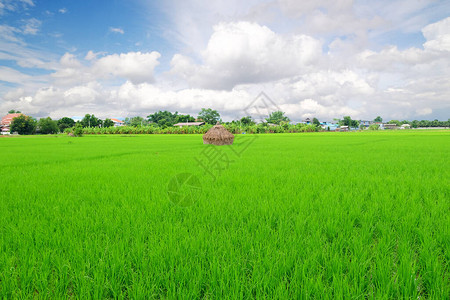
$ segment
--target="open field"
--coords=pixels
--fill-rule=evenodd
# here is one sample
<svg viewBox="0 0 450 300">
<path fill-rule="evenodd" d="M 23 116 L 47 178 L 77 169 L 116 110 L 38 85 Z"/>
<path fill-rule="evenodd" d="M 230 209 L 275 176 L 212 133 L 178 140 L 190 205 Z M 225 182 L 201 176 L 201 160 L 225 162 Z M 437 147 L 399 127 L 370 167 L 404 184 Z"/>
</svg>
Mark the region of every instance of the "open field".
<svg viewBox="0 0 450 300">
<path fill-rule="evenodd" d="M 448 299 L 450 292 L 450 131 L 398 131 L 391 132 L 317 133 L 236 136 L 235 145 L 220 147 L 221 153 L 213 152 L 214 146 L 202 144 L 201 135 L 85 136 L 78 139 L 60 135 L 0 138 L 2 180 L 0 202 L 0 297 L 5 298 L 173 298 L 250 298 L 416 298 Z M 173 177 L 181 173 L 190 173 L 199 182 L 191 189 L 185 185 L 180 193 L 192 195 L 176 204 L 168 198 L 168 188 L 173 189 Z M 208 165 L 212 175 L 205 171 L 196 159 L 205 164 L 212 155 L 217 155 L 220 164 Z"/>
</svg>

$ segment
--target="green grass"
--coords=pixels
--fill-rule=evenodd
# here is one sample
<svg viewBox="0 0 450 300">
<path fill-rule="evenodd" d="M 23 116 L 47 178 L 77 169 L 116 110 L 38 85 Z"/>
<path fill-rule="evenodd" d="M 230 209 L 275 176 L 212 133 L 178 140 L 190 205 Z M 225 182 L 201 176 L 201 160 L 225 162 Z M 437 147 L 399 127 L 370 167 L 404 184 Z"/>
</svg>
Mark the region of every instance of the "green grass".
<svg viewBox="0 0 450 300">
<path fill-rule="evenodd" d="M 78 139 L 62 136 L 43 136 L 0 138 L 2 182 L 0 200 L 0 298 L 215 298 L 317 298 L 374 299 L 413 298 L 448 299 L 450 292 L 449 264 L 450 260 L 450 131 L 405 132 L 329 133 L 260 135 L 238 158 L 233 151 L 242 151 L 254 135 L 238 135 L 232 148 L 202 145 L 201 135 L 86 136 Z M 179 173 L 190 173 L 201 183 L 201 192 L 192 191 L 192 202 L 177 206 L 168 199 L 168 184 Z M 215 180 L 197 164 L 195 157 L 205 162 L 204 150 L 222 150 L 221 163 L 231 162 L 220 171 L 214 171 Z M 191 192 L 185 185 L 183 192 Z"/>
</svg>

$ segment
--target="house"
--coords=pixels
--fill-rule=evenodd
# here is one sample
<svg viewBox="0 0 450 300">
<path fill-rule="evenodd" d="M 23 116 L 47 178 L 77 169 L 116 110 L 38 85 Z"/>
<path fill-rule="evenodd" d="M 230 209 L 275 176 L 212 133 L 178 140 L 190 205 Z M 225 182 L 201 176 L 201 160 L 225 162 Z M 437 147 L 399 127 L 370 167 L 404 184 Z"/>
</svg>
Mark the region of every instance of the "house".
<svg viewBox="0 0 450 300">
<path fill-rule="evenodd" d="M 10 132 L 10 127 L 12 120 L 16 117 L 23 115 L 22 113 L 16 113 L 12 114 L 9 114 L 5 116 L 1 119 L 0 126 L 1 130 L 1 134 L 9 134 Z"/>
<path fill-rule="evenodd" d="M 172 126 L 178 127 L 189 126 L 201 126 L 205 124 L 205 122 L 180 122 L 182 123 L 177 123 Z"/>
<path fill-rule="evenodd" d="M 411 127 L 411 125 L 409 124 L 402 124 L 400 128 L 401 129 L 410 129 Z"/>
<path fill-rule="evenodd" d="M 384 129 L 398 129 L 397 125 L 395 124 L 384 124 Z"/>
<path fill-rule="evenodd" d="M 335 131 L 338 127 L 339 125 L 335 123 L 329 122 L 325 122 L 325 121 L 320 123 L 323 130 Z"/>
<path fill-rule="evenodd" d="M 307 119 L 302 120 L 302 123 L 307 124 L 311 124 L 312 122 L 310 118 L 305 118 Z"/>
<path fill-rule="evenodd" d="M 123 126 L 125 125 L 124 121 L 119 120 L 114 118 L 110 118 L 112 119 L 110 120 L 114 122 L 114 127 L 118 127 Z"/>
<path fill-rule="evenodd" d="M 349 131 L 349 126 L 340 126 L 339 129 L 339 131 Z"/>
<path fill-rule="evenodd" d="M 368 127 L 376 122 L 373 121 L 365 120 L 360 120 L 359 123 L 360 127 L 361 125 L 365 127 Z"/>
</svg>

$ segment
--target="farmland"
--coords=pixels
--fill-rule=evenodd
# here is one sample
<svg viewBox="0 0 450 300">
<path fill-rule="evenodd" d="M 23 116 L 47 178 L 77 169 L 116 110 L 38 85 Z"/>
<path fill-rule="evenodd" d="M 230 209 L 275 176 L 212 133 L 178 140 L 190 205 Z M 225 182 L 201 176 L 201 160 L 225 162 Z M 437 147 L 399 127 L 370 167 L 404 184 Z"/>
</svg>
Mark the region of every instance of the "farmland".
<svg viewBox="0 0 450 300">
<path fill-rule="evenodd" d="M 445 299 L 450 295 L 450 182 L 450 131 L 384 131 L 376 132 L 278 134 L 274 135 L 236 135 L 234 146 L 222 146 L 216 153 L 214 146 L 202 144 L 201 135 L 96 135 L 73 138 L 63 135 L 0 138 L 2 180 L 0 202 L 0 298 L 175 298 L 181 294 L 185 298 L 422 298 Z M 175 192 L 190 195 L 180 202 L 169 195 L 178 174 L 188 174 L 196 179 L 193 190 L 188 186 Z M 219 158 L 218 164 L 210 165 L 212 153 Z"/>
</svg>

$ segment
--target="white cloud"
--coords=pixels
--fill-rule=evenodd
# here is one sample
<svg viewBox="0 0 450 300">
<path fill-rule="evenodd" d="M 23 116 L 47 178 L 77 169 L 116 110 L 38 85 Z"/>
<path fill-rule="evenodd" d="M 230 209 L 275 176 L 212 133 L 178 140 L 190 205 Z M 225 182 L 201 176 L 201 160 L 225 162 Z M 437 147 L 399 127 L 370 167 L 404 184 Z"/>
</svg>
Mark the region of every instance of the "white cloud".
<svg viewBox="0 0 450 300">
<path fill-rule="evenodd" d="M 23 27 L 23 34 L 30 35 L 36 35 L 39 30 L 42 23 L 41 21 L 35 18 L 30 18 L 32 19 L 24 20 L 25 24 Z"/>
<path fill-rule="evenodd" d="M 85 60 L 91 61 L 92 60 L 97 59 L 98 56 L 103 55 L 106 53 L 104 52 L 94 52 L 92 50 L 88 51 L 88 52 L 85 57 Z"/>
<path fill-rule="evenodd" d="M 428 41 L 424 44 L 424 48 L 428 50 L 446 51 L 450 51 L 450 17 L 445 19 L 427 26 L 422 30 L 423 34 Z"/>
<path fill-rule="evenodd" d="M 21 67 L 30 68 L 35 68 L 53 70 L 57 67 L 58 62 L 57 61 L 58 57 L 56 54 L 44 50 L 40 47 L 36 47 L 28 44 L 27 41 L 30 35 L 37 34 L 40 21 L 32 18 L 32 19 L 26 21 L 22 20 L 26 23 L 22 29 L 16 27 L 5 25 L 0 25 L 0 59 L 12 61 Z"/>
<path fill-rule="evenodd" d="M 21 44 L 24 44 L 22 40 L 19 39 L 16 35 L 16 33 L 20 32 L 20 30 L 14 27 L 6 25 L 0 25 L 0 39 L 4 40 L 3 41 Z"/>
<path fill-rule="evenodd" d="M 239 84 L 256 83 L 279 79 L 306 72 L 318 64 L 321 57 L 321 43 L 312 37 L 304 35 L 292 35 L 284 37 L 276 34 L 267 27 L 247 22 L 239 22 L 237 23 L 222 23 L 215 26 L 214 31 L 202 56 L 203 64 L 198 66 L 184 56 L 176 55 L 172 61 L 173 73 L 183 76 L 192 86 L 216 89 L 230 89 Z"/>
<path fill-rule="evenodd" d="M 68 12 L 68 9 L 66 8 L 62 8 L 58 10 L 59 13 L 64 14 Z"/>
<path fill-rule="evenodd" d="M 117 76 L 128 79 L 134 83 L 153 82 L 154 80 L 154 69 L 159 63 L 158 59 L 162 56 L 158 52 L 154 51 L 149 53 L 134 52 L 122 53 L 121 55 L 116 54 L 105 56 L 97 60 L 92 67 L 93 73 L 103 77 L 112 76 Z"/>
<path fill-rule="evenodd" d="M 111 27 L 109 28 L 110 32 L 122 34 L 124 34 L 124 30 L 120 28 L 117 28 Z"/>
<path fill-rule="evenodd" d="M 414 47 L 401 50 L 395 45 L 388 46 L 379 51 L 365 50 L 358 54 L 355 61 L 357 66 L 373 72 L 377 72 L 381 76 L 390 79 L 390 85 L 409 85 L 413 88 L 412 82 L 415 82 L 415 87 L 419 83 L 431 79 L 433 83 L 441 82 L 441 79 L 450 77 L 450 17 L 427 26 L 422 31 L 427 41 L 423 45 L 423 49 Z"/>
<path fill-rule="evenodd" d="M 78 86 L 69 89 L 64 92 L 64 96 L 66 105 L 78 105 L 86 103 L 93 103 L 99 100 L 99 96 L 101 95 L 101 87 L 98 83 L 92 82 L 86 85 Z"/>
<path fill-rule="evenodd" d="M 25 9 L 26 9 L 30 6 L 35 6 L 34 2 L 31 0 L 1 0 L 0 3 L 0 15 L 4 14 L 6 10 L 7 11 L 13 12 L 18 10 L 23 7 Z"/>
<path fill-rule="evenodd" d="M 89 51 L 85 57 L 84 61 L 78 60 L 73 54 L 67 53 L 60 59 L 60 66 L 57 71 L 51 74 L 51 77 L 55 79 L 57 84 L 67 86 L 90 82 L 102 79 L 115 81 L 119 78 L 130 81 L 134 83 L 155 82 L 154 73 L 154 69 L 159 63 L 160 54 L 156 52 L 143 53 L 139 52 L 131 52 L 119 54 L 114 54 L 108 55 L 98 58 L 102 53 L 96 53 Z"/>
<path fill-rule="evenodd" d="M 2 81 L 14 83 L 21 83 L 27 80 L 31 79 L 31 77 L 16 70 L 8 67 L 2 66 L 0 66 L 0 81 Z"/>
<path fill-rule="evenodd" d="M 81 63 L 76 59 L 75 55 L 74 55 L 70 53 L 66 53 L 61 57 L 60 61 L 60 65 L 65 68 L 77 68 L 81 67 Z"/>
<path fill-rule="evenodd" d="M 300 121 L 306 118 L 318 117 L 321 119 L 332 120 L 333 118 L 340 117 L 348 115 L 352 116 L 353 118 L 357 118 L 361 116 L 359 111 L 355 109 L 345 106 L 338 105 L 337 103 L 330 105 L 322 105 L 317 101 L 313 99 L 306 99 L 296 103 L 288 104 L 281 105 L 282 111 L 286 112 L 292 118 L 297 121 Z"/>
<path fill-rule="evenodd" d="M 15 101 L 13 100 L 18 99 L 23 96 L 24 96 L 25 92 L 23 88 L 18 88 L 13 90 L 12 90 L 6 93 L 5 94 L 3 98 L 8 101 Z"/>
</svg>

